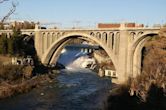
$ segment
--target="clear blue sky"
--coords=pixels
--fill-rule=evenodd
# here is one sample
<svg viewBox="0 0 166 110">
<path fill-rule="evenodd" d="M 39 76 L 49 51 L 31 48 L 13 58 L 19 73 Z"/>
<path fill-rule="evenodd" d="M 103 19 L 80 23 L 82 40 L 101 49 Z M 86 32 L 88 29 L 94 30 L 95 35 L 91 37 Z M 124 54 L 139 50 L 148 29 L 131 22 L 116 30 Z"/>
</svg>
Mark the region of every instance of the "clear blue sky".
<svg viewBox="0 0 166 110">
<path fill-rule="evenodd" d="M 24 20 L 28 20 L 44 22 L 54 22 L 60 25 L 61 24 L 64 26 L 71 26 L 77 22 L 78 21 L 80 22 L 79 25 L 83 25 L 90 26 L 96 24 L 94 23 L 102 22 L 106 23 L 115 22 L 134 22 L 147 24 L 149 25 L 158 23 L 163 24 L 161 23 L 166 23 L 166 0 L 17 0 L 19 3 L 17 10 L 14 15 L 11 16 L 11 19 Z M 0 4 L 0 17 L 2 17 L 11 5 L 9 4 L 12 2 L 5 2 L 7 3 Z"/>
</svg>

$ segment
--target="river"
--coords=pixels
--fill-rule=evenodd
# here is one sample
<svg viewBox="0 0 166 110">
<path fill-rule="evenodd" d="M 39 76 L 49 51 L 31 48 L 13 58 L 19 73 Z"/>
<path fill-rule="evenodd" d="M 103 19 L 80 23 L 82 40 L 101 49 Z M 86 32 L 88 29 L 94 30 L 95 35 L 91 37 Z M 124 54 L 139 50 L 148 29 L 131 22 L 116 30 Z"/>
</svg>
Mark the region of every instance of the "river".
<svg viewBox="0 0 166 110">
<path fill-rule="evenodd" d="M 68 69 L 61 70 L 59 75 L 53 81 L 46 84 L 43 84 L 40 88 L 36 88 L 29 92 L 1 100 L 0 101 L 0 110 L 101 110 L 104 108 L 108 93 L 112 86 L 110 85 L 112 84 L 110 78 L 104 77 L 106 78 L 100 78 L 96 73 L 91 71 L 91 70 L 83 68 L 71 69 L 72 68 Z"/>
</svg>

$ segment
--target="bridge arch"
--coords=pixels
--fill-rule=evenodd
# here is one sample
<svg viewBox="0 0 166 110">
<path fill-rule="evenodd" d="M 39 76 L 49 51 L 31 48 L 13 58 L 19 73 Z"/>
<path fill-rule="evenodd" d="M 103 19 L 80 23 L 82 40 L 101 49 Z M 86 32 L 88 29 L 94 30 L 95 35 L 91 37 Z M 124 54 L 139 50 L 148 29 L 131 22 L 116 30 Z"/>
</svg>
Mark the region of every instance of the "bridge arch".
<svg viewBox="0 0 166 110">
<path fill-rule="evenodd" d="M 90 35 L 85 33 L 74 32 L 72 33 L 67 34 L 63 36 L 62 36 L 57 40 L 50 46 L 42 57 L 42 63 L 46 64 L 50 64 L 51 59 L 54 57 L 58 57 L 58 54 L 61 54 L 58 52 L 56 52 L 63 48 L 63 47 L 69 40 L 75 38 L 84 39 L 88 41 L 92 41 L 100 45 L 105 51 L 109 56 L 111 59 L 116 69 L 117 69 L 117 60 L 115 56 L 111 50 L 111 49 L 106 46 L 106 44 L 101 41 L 101 40 Z"/>
<path fill-rule="evenodd" d="M 156 35 L 158 35 L 157 31 L 155 34 L 155 32 L 153 33 L 143 33 L 145 34 L 141 33 L 143 34 L 139 37 L 133 40 L 135 41 L 128 47 L 130 47 L 129 52 L 129 63 L 128 63 L 129 65 L 128 70 L 129 68 L 129 72 L 133 78 L 134 77 L 135 77 L 141 73 L 141 66 L 142 54 L 142 50 L 145 45 L 150 39 Z"/>
</svg>

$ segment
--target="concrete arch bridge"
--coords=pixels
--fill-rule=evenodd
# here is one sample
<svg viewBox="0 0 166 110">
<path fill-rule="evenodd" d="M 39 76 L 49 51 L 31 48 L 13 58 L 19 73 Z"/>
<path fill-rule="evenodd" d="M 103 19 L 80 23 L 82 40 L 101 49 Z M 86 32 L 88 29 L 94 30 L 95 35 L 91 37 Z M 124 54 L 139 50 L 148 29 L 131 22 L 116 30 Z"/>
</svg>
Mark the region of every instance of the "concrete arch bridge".
<svg viewBox="0 0 166 110">
<path fill-rule="evenodd" d="M 141 73 L 141 67 L 142 49 L 147 41 L 153 37 L 153 36 L 158 35 L 160 28 L 120 28 L 98 29 L 39 29 L 37 28 L 33 30 L 21 30 L 23 34 L 26 34 L 30 36 L 34 35 L 35 47 L 38 55 L 40 59 L 43 64 L 49 64 L 54 63 L 56 62 L 61 51 L 67 43 L 71 41 L 73 39 L 82 39 L 96 44 L 101 46 L 105 51 L 108 55 L 112 61 L 116 70 L 116 72 L 118 75 L 117 83 L 118 82 L 120 83 L 125 81 L 129 76 L 134 77 Z M 10 30 L 0 30 L 0 34 L 3 33 L 11 34 L 13 32 Z"/>
</svg>

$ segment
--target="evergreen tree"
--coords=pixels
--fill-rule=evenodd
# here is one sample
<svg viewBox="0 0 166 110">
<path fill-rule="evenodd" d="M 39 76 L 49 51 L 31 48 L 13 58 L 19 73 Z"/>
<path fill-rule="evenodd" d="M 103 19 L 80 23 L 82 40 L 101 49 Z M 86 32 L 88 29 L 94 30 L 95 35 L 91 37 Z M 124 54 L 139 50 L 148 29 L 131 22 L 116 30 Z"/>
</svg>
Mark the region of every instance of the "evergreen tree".
<svg viewBox="0 0 166 110">
<path fill-rule="evenodd" d="M 14 53 L 13 51 L 14 54 L 19 54 L 21 50 L 20 49 L 21 45 L 22 47 L 21 43 L 22 43 L 20 39 L 22 38 L 20 38 L 21 36 L 21 31 L 18 29 L 13 29 L 13 33 L 12 37 L 13 43 L 13 49 Z"/>
<path fill-rule="evenodd" d="M 0 53 L 3 54 L 7 54 L 7 51 L 8 47 L 6 34 L 2 34 L 2 36 L 0 38 Z"/>
<path fill-rule="evenodd" d="M 14 45 L 13 47 L 14 43 L 13 38 L 9 38 L 11 39 L 8 39 L 8 54 L 13 55 L 14 55 Z"/>
<path fill-rule="evenodd" d="M 31 38 L 28 40 L 24 40 L 25 37 L 27 37 L 27 36 L 23 36 L 21 33 L 21 31 L 17 29 L 13 29 L 13 33 L 11 37 L 11 38 L 8 39 L 6 35 L 7 34 L 2 34 L 2 36 L 0 38 L 0 54 L 6 54 L 20 56 L 25 56 L 29 55 L 31 56 L 35 56 L 36 52 L 34 47 L 34 43 L 33 38 Z"/>
</svg>

